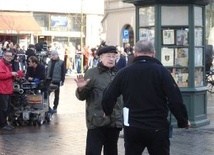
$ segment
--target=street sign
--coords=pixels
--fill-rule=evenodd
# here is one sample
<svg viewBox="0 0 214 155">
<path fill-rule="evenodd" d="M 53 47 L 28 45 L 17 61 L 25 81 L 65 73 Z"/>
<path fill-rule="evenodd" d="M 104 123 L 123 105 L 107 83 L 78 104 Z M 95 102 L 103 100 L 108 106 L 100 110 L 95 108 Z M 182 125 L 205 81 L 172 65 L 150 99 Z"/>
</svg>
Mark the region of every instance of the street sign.
<svg viewBox="0 0 214 155">
<path fill-rule="evenodd" d="M 128 43 L 129 41 L 129 30 L 128 29 L 124 29 L 122 35 L 123 43 Z"/>
<path fill-rule="evenodd" d="M 129 30 L 128 29 L 124 29 L 123 31 L 123 35 L 122 38 L 125 39 L 129 39 Z"/>
</svg>

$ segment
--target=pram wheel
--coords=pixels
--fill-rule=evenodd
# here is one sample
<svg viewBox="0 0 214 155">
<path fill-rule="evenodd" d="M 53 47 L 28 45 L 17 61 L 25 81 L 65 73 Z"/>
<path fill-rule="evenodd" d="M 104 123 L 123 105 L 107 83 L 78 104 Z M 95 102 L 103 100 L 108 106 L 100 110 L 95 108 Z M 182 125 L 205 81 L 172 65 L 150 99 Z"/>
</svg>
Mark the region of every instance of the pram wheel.
<svg viewBox="0 0 214 155">
<path fill-rule="evenodd" d="M 44 122 L 44 120 L 42 116 L 40 115 L 37 120 L 38 125 L 42 125 Z"/>
<path fill-rule="evenodd" d="M 46 121 L 49 122 L 51 121 L 52 115 L 51 113 L 47 112 L 46 115 Z"/>
</svg>

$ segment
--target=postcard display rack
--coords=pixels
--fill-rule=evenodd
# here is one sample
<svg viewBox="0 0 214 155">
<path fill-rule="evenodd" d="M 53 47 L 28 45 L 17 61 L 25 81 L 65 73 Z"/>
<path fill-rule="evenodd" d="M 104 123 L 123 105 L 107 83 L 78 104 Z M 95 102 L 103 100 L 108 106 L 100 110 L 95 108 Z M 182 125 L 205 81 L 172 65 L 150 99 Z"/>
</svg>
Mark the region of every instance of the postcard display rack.
<svg viewBox="0 0 214 155">
<path fill-rule="evenodd" d="M 173 77 L 175 81 L 181 90 L 183 98 L 192 119 L 193 126 L 200 126 L 210 124 L 206 114 L 207 112 L 206 108 L 207 104 L 206 89 L 204 77 L 205 72 L 204 53 L 205 42 L 204 31 L 204 26 L 205 24 L 204 19 L 204 7 L 199 5 L 189 4 L 191 5 L 165 5 L 162 4 L 158 5 L 138 7 L 138 12 L 137 25 L 138 33 L 137 40 L 146 39 L 151 41 L 154 43 L 156 50 L 156 56 L 169 71 Z"/>
</svg>

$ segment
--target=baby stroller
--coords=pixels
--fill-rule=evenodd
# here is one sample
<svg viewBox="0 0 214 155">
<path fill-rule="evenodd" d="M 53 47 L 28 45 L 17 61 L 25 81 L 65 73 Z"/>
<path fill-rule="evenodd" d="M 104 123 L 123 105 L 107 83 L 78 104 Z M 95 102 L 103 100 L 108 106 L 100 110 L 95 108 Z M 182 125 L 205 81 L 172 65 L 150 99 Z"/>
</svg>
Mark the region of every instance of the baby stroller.
<svg viewBox="0 0 214 155">
<path fill-rule="evenodd" d="M 14 82 L 14 92 L 11 97 L 8 117 L 8 121 L 12 123 L 11 124 L 16 126 L 17 124 L 18 126 L 25 125 L 41 125 L 45 122 L 50 122 L 51 120 L 52 114 L 49 109 L 49 99 L 48 95 L 50 86 L 49 82 L 45 81 L 42 81 L 30 82 L 23 78 L 19 79 Z"/>
</svg>

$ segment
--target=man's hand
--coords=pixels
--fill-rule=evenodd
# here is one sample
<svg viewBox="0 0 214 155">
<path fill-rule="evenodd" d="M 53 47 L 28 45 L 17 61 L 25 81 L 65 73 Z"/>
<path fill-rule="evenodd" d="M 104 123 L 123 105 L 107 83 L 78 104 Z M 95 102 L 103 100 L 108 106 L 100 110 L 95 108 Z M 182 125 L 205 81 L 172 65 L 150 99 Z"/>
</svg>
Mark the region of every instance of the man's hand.
<svg viewBox="0 0 214 155">
<path fill-rule="evenodd" d="M 16 75 L 17 77 L 17 72 L 10 72 L 13 74 L 11 75 L 15 77 Z"/>
<path fill-rule="evenodd" d="M 78 78 L 74 79 L 76 83 L 79 90 L 80 91 L 89 83 L 90 79 L 85 80 L 83 76 L 84 75 L 77 75 L 77 77 Z"/>
<path fill-rule="evenodd" d="M 60 84 L 60 86 L 63 86 L 64 84 L 65 83 L 61 81 Z"/>
</svg>

